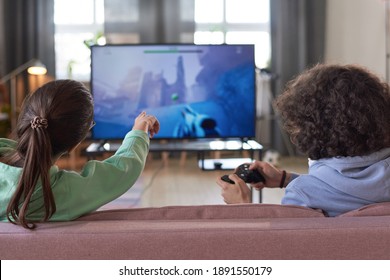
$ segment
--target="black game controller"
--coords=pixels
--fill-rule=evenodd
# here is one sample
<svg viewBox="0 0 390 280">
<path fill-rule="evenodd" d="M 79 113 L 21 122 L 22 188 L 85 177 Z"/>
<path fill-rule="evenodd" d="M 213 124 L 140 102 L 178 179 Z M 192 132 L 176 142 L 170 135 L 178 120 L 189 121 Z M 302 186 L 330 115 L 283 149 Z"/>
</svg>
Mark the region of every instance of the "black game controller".
<svg viewBox="0 0 390 280">
<path fill-rule="evenodd" d="M 256 170 L 249 170 L 249 164 L 243 164 L 239 166 L 238 166 L 236 170 L 235 174 L 240 178 L 246 183 L 252 183 L 265 182 L 265 178 Z M 222 180 L 231 184 L 235 184 L 234 181 L 230 180 L 228 176 L 229 175 L 223 175 L 221 178 Z"/>
</svg>

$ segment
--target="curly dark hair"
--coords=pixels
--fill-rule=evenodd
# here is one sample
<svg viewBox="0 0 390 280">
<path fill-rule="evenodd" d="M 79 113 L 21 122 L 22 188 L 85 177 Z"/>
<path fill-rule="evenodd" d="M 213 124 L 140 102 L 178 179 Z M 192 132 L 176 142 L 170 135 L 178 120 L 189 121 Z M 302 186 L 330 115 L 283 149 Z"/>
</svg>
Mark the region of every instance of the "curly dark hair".
<svg viewBox="0 0 390 280">
<path fill-rule="evenodd" d="M 290 135 L 292 141 L 299 150 L 307 154 L 312 159 L 317 159 L 341 156 L 363 156 L 390 146 L 390 96 L 389 85 L 383 82 L 375 75 L 366 69 L 355 65 L 329 65 L 319 64 L 307 70 L 287 84 L 285 92 L 276 99 L 275 105 L 280 114 L 286 130 Z"/>
</svg>

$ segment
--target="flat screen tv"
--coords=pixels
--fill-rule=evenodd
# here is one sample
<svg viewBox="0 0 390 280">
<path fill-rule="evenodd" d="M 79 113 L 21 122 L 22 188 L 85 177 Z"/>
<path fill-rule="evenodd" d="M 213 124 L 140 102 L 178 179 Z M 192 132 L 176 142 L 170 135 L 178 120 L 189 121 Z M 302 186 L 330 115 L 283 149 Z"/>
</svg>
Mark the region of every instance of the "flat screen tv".
<svg viewBox="0 0 390 280">
<path fill-rule="evenodd" d="M 96 123 L 92 132 L 92 139 L 107 140 L 122 139 L 128 131 L 132 128 L 135 117 L 142 111 L 153 114 L 159 119 L 161 125 L 160 132 L 154 137 L 158 139 L 239 138 L 255 138 L 255 76 L 254 45 L 189 45 L 185 44 L 155 45 L 138 45 L 115 45 L 91 46 L 91 89 L 94 100 L 94 119 Z"/>
</svg>

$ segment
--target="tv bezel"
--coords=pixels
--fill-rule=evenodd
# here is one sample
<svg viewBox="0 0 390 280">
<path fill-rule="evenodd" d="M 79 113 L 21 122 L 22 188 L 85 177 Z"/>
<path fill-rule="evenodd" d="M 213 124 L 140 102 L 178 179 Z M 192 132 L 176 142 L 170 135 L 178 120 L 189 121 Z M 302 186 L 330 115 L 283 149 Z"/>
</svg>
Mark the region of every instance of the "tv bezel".
<svg viewBox="0 0 390 280">
<path fill-rule="evenodd" d="M 134 47 L 151 46 L 160 46 L 164 47 L 171 46 L 175 47 L 184 46 L 204 46 L 208 47 L 229 46 L 252 46 L 253 52 L 253 113 L 253 135 L 242 136 L 242 135 L 235 136 L 233 135 L 229 136 L 213 137 L 214 136 L 206 137 L 159 137 L 157 133 L 152 140 L 156 141 L 163 140 L 179 141 L 184 140 L 213 140 L 222 139 L 226 140 L 231 139 L 242 139 L 247 140 L 256 138 L 256 133 L 257 127 L 256 123 L 257 117 L 257 109 L 256 105 L 257 99 L 256 71 L 255 56 L 255 44 L 202 44 L 180 43 L 126 43 L 124 44 L 116 44 L 94 45 L 90 47 L 91 52 L 90 57 L 91 57 L 90 86 L 90 90 L 93 98 L 94 97 L 93 80 L 93 49 L 97 48 L 114 47 L 129 47 L 136 46 Z M 125 136 L 116 138 L 98 138 L 94 137 L 94 132 L 95 126 L 91 130 L 89 139 L 93 141 L 100 141 L 104 142 L 115 141 L 119 141 L 123 140 Z M 129 131 L 132 129 L 130 127 Z M 93 102 L 94 105 L 94 99 Z"/>
</svg>

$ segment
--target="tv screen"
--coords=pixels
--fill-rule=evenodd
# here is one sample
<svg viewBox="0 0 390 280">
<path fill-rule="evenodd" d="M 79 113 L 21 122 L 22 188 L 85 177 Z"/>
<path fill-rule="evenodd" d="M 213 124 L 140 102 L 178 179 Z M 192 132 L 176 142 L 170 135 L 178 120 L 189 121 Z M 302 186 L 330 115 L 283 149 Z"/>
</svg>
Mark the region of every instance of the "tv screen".
<svg viewBox="0 0 390 280">
<path fill-rule="evenodd" d="M 135 118 L 142 110 L 154 115 L 159 119 L 161 127 L 155 138 L 162 139 L 232 138 L 250 138 L 255 137 L 255 78 L 254 45 L 186 45 L 179 44 L 175 45 L 115 45 L 91 46 L 91 89 L 94 99 L 94 119 L 96 123 L 92 132 L 92 138 L 102 140 L 122 139 L 132 127 Z"/>
</svg>

